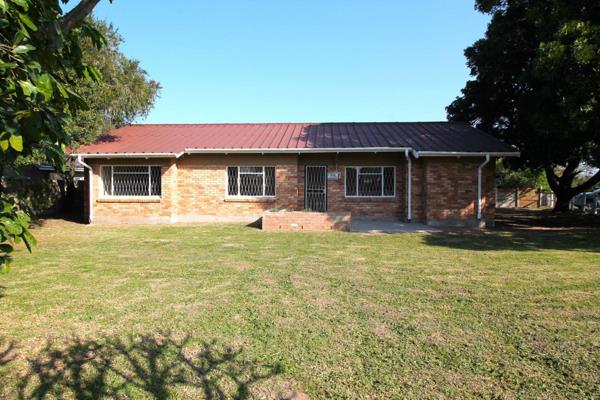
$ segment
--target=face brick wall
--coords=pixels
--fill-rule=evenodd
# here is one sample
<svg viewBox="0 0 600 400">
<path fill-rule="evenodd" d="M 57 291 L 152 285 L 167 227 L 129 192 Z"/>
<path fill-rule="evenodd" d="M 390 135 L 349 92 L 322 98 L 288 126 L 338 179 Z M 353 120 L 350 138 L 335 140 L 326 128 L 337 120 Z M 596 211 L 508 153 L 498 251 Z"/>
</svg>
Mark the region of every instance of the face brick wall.
<svg viewBox="0 0 600 400">
<path fill-rule="evenodd" d="M 404 153 L 356 154 L 343 154 L 299 155 L 294 154 L 236 155 L 206 154 L 184 155 L 178 159 L 142 159 L 138 160 L 116 159 L 88 159 L 87 163 L 93 166 L 92 195 L 94 222 L 182 222 L 228 220 L 251 220 L 269 210 L 280 209 L 300 211 L 304 209 L 304 177 L 306 165 L 326 165 L 328 172 L 340 171 L 339 179 L 327 181 L 328 197 L 327 201 L 328 211 L 335 213 L 350 213 L 354 216 L 391 217 L 406 219 L 407 197 L 407 164 Z M 476 225 L 477 168 L 484 158 L 428 158 L 412 159 L 412 203 L 413 221 L 434 224 Z M 143 202 L 138 199 L 106 199 L 101 196 L 100 165 L 160 165 L 162 172 L 162 197 Z M 344 190 L 345 166 L 394 166 L 396 170 L 396 192 L 394 198 L 346 198 Z M 227 166 L 276 166 L 276 195 L 274 199 L 227 197 L 226 192 L 227 179 L 226 170 Z M 484 169 L 484 186 L 483 215 L 488 225 L 493 224 L 494 208 L 494 159 Z M 87 210 L 87 191 L 85 205 Z"/>
<path fill-rule="evenodd" d="M 423 175 L 425 193 L 423 208 L 425 216 L 425 222 L 431 225 L 476 225 L 477 195 L 477 173 L 479 165 L 483 162 L 483 158 L 441 158 L 431 157 L 424 161 Z M 491 224 L 493 220 L 494 200 L 494 170 L 495 160 L 491 159 L 482 172 L 482 218 Z"/>
<path fill-rule="evenodd" d="M 178 161 L 178 175 L 176 212 L 179 221 L 187 221 L 202 220 L 201 216 L 216 216 L 245 219 L 261 216 L 264 212 L 275 208 L 282 209 L 295 209 L 297 202 L 297 157 L 293 155 L 233 155 L 200 154 L 196 155 L 184 155 Z M 228 197 L 226 193 L 227 177 L 227 166 L 276 166 L 276 199 L 269 199 L 234 197 Z"/>
<path fill-rule="evenodd" d="M 378 217 L 397 217 L 401 218 L 405 217 L 406 203 L 405 178 L 406 174 L 404 154 L 392 153 L 368 154 L 347 154 L 343 153 L 336 155 L 299 155 L 298 180 L 298 209 L 304 209 L 305 165 L 327 165 L 327 172 L 340 172 L 339 180 L 327 180 L 327 210 L 333 212 L 351 212 L 352 215 Z M 396 170 L 396 193 L 394 198 L 370 198 L 366 197 L 356 198 L 345 197 L 345 166 L 394 166 Z"/>
<path fill-rule="evenodd" d="M 94 222 L 118 223 L 125 222 L 174 222 L 173 207 L 175 197 L 176 199 L 177 166 L 174 159 L 98 159 L 88 160 L 88 164 L 92 166 L 93 173 L 92 182 L 92 201 Z M 143 200 L 131 198 L 106 198 L 102 193 L 102 185 L 100 175 L 100 168 L 105 165 L 136 166 L 145 165 L 160 166 L 162 175 L 161 199 L 153 199 Z"/>
</svg>

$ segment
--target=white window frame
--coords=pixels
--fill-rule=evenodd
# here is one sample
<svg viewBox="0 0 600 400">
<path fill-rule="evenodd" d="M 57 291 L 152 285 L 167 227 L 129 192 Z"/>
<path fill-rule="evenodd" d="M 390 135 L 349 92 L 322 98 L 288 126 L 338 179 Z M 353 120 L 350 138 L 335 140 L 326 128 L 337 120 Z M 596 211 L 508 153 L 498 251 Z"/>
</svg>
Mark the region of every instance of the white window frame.
<svg viewBox="0 0 600 400">
<path fill-rule="evenodd" d="M 347 198 L 361 198 L 366 199 L 389 198 L 395 198 L 396 196 L 397 177 L 396 176 L 396 166 L 389 165 L 385 166 L 375 165 L 368 165 L 356 166 L 350 165 L 352 166 L 345 166 L 344 171 L 344 196 Z M 359 195 L 358 187 L 360 170 L 362 168 L 381 168 L 381 191 L 382 195 L 378 196 L 369 196 Z M 356 182 L 356 195 L 347 195 L 347 169 L 357 169 Z M 385 185 L 384 176 L 384 168 L 393 168 L 393 195 L 384 195 L 384 189 Z"/>
<path fill-rule="evenodd" d="M 275 198 L 277 194 L 277 167 L 273 165 L 230 165 L 225 168 L 225 193 L 226 197 L 233 198 Z M 255 173 L 243 173 L 246 174 L 262 174 L 263 180 L 262 195 L 241 195 L 241 182 L 240 178 L 241 168 L 262 168 L 262 173 L 257 172 Z M 265 168 L 274 168 L 274 195 L 265 195 L 266 189 L 266 175 Z M 233 195 L 229 194 L 229 168 L 237 168 L 237 193 L 239 194 Z"/>
<path fill-rule="evenodd" d="M 108 165 L 100 165 L 99 174 L 99 198 L 104 199 L 137 198 L 151 198 L 160 199 L 162 195 L 162 166 L 158 165 L 138 165 L 140 164 L 132 165 L 128 165 L 112 164 Z M 104 182 L 102 178 L 102 169 L 108 167 L 112 170 L 110 172 L 111 182 L 111 186 L 114 192 L 114 167 L 136 167 L 138 168 L 147 167 L 147 173 L 149 176 L 148 195 L 114 195 L 105 194 Z M 161 195 L 151 195 L 151 179 L 152 175 L 151 170 L 153 168 L 159 168 L 161 173 L 160 174 L 161 179 L 160 180 L 160 191 Z M 131 173 L 134 174 L 147 174 L 144 172 Z"/>
</svg>

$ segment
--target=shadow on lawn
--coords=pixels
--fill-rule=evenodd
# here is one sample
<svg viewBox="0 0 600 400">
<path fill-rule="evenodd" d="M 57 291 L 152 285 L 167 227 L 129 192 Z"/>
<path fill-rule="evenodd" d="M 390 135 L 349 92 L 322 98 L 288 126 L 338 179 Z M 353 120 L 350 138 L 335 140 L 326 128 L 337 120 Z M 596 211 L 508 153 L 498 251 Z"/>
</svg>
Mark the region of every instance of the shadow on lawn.
<svg viewBox="0 0 600 400">
<path fill-rule="evenodd" d="M 579 251 L 600 252 L 600 230 L 583 230 L 564 232 L 534 231 L 499 231 L 493 230 L 483 231 L 457 230 L 431 234 L 424 236 L 424 242 L 429 245 L 477 251 L 497 251 L 501 250 L 522 251 L 551 250 L 568 250 Z"/>
<path fill-rule="evenodd" d="M 15 352 L 14 354 L 15 346 L 15 342 L 12 341 L 7 343 L 6 344 L 4 339 L 0 337 L 0 370 L 6 365 L 10 363 L 15 357 Z M 0 379 L 2 376 L 0 374 Z"/>
<path fill-rule="evenodd" d="M 264 365 L 245 360 L 240 349 L 220 346 L 214 341 L 204 342 L 195 346 L 191 344 L 189 335 L 179 339 L 167 332 L 156 335 L 131 336 L 126 339 L 104 338 L 98 340 L 83 340 L 75 337 L 60 345 L 49 341 L 37 356 L 27 359 L 29 372 L 18 381 L 19 399 L 68 398 L 82 399 L 121 398 L 148 396 L 157 399 L 165 399 L 171 396 L 177 397 L 176 390 L 180 388 L 186 397 L 211 399 L 246 398 L 251 385 L 274 376 L 282 372 L 281 365 Z"/>
</svg>

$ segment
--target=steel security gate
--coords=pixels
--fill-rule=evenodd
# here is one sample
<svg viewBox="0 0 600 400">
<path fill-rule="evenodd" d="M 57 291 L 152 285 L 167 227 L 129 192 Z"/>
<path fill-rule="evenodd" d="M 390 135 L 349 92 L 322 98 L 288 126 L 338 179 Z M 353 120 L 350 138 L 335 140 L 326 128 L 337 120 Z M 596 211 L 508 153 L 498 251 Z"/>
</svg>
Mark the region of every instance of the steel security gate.
<svg viewBox="0 0 600 400">
<path fill-rule="evenodd" d="M 324 212 L 327 208 L 327 170 L 326 166 L 305 166 L 305 209 L 311 211 Z"/>
</svg>

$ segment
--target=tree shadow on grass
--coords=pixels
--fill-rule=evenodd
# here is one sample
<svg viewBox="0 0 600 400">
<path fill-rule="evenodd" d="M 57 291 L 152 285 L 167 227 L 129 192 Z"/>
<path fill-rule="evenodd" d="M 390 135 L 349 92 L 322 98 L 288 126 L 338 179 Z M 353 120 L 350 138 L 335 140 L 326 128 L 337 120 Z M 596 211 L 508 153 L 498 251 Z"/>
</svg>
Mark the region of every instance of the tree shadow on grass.
<svg viewBox="0 0 600 400">
<path fill-rule="evenodd" d="M 4 338 L 0 337 L 0 371 L 1 369 L 15 359 L 15 341 L 5 342 Z M 0 374 L 0 379 L 2 376 Z"/>
<path fill-rule="evenodd" d="M 281 373 L 283 369 L 279 364 L 265 365 L 245 358 L 241 349 L 220 345 L 215 341 L 192 344 L 190 336 L 179 338 L 168 332 L 155 335 L 130 336 L 125 339 L 105 337 L 98 340 L 85 340 L 73 338 L 64 343 L 48 342 L 43 350 L 36 356 L 27 360 L 29 371 L 18 383 L 19 399 L 69 398 L 86 399 L 150 397 L 157 399 L 166 399 L 170 397 L 202 398 L 206 399 L 247 398 L 252 385 Z"/>
<path fill-rule="evenodd" d="M 482 231 L 460 230 L 451 230 L 427 235 L 423 238 L 426 244 L 434 246 L 476 251 L 531 251 L 554 250 L 600 252 L 600 230 L 555 231 L 539 231 L 535 230 L 523 231 L 502 231 L 494 230 Z"/>
</svg>

